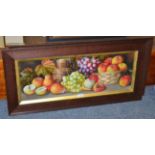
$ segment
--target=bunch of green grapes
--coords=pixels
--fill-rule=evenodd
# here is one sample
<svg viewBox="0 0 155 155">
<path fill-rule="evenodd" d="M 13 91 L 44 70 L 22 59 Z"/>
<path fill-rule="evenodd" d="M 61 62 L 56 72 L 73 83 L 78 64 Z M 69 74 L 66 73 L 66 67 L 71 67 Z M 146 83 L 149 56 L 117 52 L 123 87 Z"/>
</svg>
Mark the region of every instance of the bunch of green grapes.
<svg viewBox="0 0 155 155">
<path fill-rule="evenodd" d="M 77 71 L 76 72 L 72 72 L 70 75 L 66 76 L 63 77 L 63 80 L 61 84 L 70 92 L 75 92 L 77 93 L 81 91 L 81 88 L 85 80 L 85 79 L 84 75 L 80 73 Z"/>
</svg>

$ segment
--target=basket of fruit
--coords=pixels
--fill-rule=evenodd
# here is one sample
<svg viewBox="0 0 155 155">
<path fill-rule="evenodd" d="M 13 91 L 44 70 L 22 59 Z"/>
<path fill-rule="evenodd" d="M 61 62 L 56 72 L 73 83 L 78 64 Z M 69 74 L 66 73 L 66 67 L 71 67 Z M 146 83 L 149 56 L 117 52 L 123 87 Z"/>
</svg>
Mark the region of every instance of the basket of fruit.
<svg viewBox="0 0 155 155">
<path fill-rule="evenodd" d="M 106 85 L 109 85 L 118 83 L 119 79 L 120 79 L 121 75 L 120 71 L 117 71 L 113 72 L 106 72 L 100 75 L 99 76 L 100 82 Z"/>
<path fill-rule="evenodd" d="M 121 73 L 127 71 L 127 64 L 124 63 L 124 58 L 120 55 L 116 55 L 118 56 L 110 57 L 106 58 L 98 67 L 98 74 L 100 82 L 106 85 L 117 84 L 121 76 Z"/>
</svg>

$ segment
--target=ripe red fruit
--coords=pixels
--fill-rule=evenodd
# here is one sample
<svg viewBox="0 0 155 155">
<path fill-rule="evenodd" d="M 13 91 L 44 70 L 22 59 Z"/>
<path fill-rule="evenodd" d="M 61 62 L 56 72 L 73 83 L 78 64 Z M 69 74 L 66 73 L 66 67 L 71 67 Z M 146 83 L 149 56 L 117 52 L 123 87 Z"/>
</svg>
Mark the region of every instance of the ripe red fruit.
<svg viewBox="0 0 155 155">
<path fill-rule="evenodd" d="M 109 67 L 108 65 L 107 72 L 114 72 L 119 70 L 119 69 L 118 65 L 110 65 Z"/>
<path fill-rule="evenodd" d="M 128 86 L 131 82 L 132 79 L 130 75 L 125 75 L 121 77 L 119 83 L 120 86 L 124 87 Z"/>
<path fill-rule="evenodd" d="M 101 63 L 98 67 L 98 72 L 101 73 L 108 71 L 107 70 L 108 65 L 103 63 Z"/>
<path fill-rule="evenodd" d="M 105 64 L 110 65 L 112 64 L 112 57 L 109 57 L 105 59 L 104 62 Z"/>
<path fill-rule="evenodd" d="M 105 90 L 106 89 L 105 85 L 98 83 L 96 83 L 93 88 L 93 91 L 97 92 L 101 92 Z"/>
<path fill-rule="evenodd" d="M 97 74 L 94 73 L 90 75 L 89 79 L 95 81 L 95 83 L 99 81 L 99 78 Z"/>
</svg>

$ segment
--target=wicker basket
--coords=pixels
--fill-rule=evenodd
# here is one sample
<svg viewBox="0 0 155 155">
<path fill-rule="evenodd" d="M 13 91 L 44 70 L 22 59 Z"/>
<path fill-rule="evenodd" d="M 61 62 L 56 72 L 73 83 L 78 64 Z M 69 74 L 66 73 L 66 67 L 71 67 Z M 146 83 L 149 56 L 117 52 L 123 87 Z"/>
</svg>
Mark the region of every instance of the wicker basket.
<svg viewBox="0 0 155 155">
<path fill-rule="evenodd" d="M 117 72 L 107 72 L 100 74 L 99 73 L 99 78 L 100 82 L 106 85 L 108 85 L 117 84 L 121 76 L 121 72 L 119 71 L 115 71 Z"/>
</svg>

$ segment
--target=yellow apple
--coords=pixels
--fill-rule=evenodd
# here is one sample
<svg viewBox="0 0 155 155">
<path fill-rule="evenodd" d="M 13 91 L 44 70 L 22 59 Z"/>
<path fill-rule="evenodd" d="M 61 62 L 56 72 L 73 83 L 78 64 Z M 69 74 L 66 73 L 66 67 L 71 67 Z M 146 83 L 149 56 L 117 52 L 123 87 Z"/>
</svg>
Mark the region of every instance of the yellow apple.
<svg viewBox="0 0 155 155">
<path fill-rule="evenodd" d="M 118 66 L 120 70 L 120 71 L 125 72 L 123 71 L 127 71 L 128 67 L 126 63 L 120 63 Z"/>
<path fill-rule="evenodd" d="M 121 55 L 116 55 L 118 56 L 113 57 L 112 62 L 112 64 L 118 64 L 123 63 L 124 59 Z"/>
</svg>

